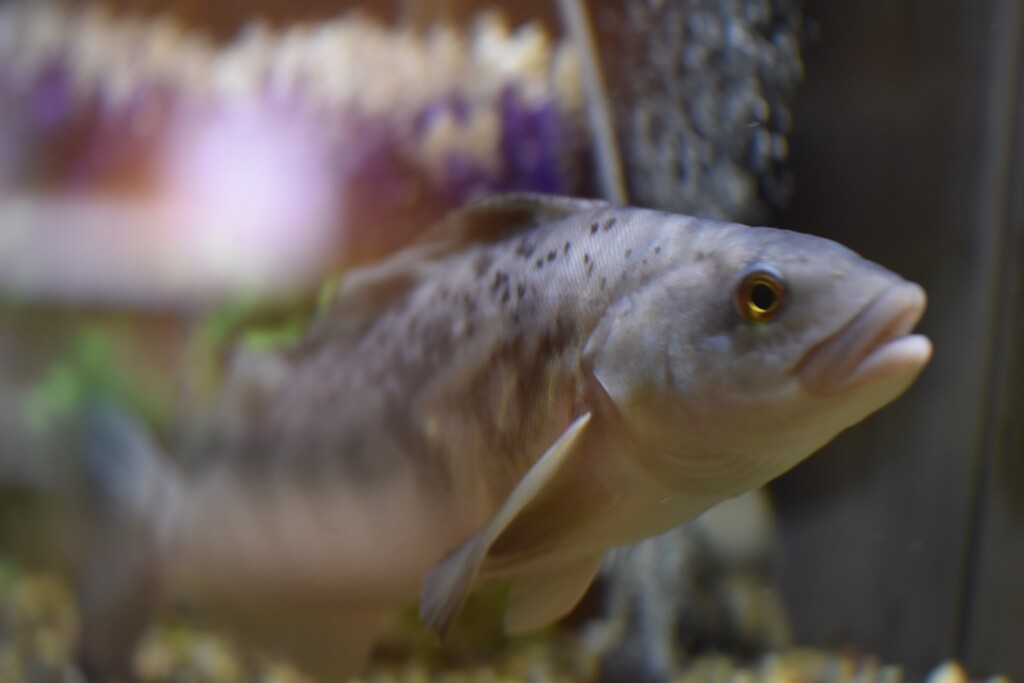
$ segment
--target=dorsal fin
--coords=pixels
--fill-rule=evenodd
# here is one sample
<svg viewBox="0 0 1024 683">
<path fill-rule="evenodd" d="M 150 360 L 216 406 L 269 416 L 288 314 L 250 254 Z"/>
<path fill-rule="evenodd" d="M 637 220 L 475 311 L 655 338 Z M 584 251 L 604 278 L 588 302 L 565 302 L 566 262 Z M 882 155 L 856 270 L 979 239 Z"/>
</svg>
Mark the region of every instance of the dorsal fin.
<svg viewBox="0 0 1024 683">
<path fill-rule="evenodd" d="M 606 201 L 533 193 L 512 193 L 491 196 L 468 205 L 455 211 L 440 223 L 426 232 L 418 242 L 442 242 L 447 244 L 450 250 L 473 244 L 486 244 L 498 241 L 545 223 L 557 221 L 578 213 L 599 208 L 607 205 Z"/>
<path fill-rule="evenodd" d="M 553 222 L 581 212 L 606 206 L 608 202 L 534 193 L 514 193 L 490 196 L 454 211 L 439 223 L 425 231 L 413 244 L 382 262 L 354 270 L 343 278 L 330 308 L 361 319 L 360 312 L 374 314 L 390 305 L 418 282 L 425 265 L 472 245 L 493 243 L 548 222 Z"/>
</svg>

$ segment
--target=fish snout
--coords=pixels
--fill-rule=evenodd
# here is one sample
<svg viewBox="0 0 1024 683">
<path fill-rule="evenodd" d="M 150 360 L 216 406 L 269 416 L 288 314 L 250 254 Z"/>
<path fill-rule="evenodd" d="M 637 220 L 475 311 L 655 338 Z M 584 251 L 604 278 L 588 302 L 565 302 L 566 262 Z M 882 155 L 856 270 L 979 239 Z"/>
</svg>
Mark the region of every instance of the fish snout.
<svg viewBox="0 0 1024 683">
<path fill-rule="evenodd" d="M 931 343 L 925 336 L 910 333 L 920 320 L 926 307 L 926 292 L 916 283 L 902 281 L 885 290 L 870 302 L 845 325 L 811 349 L 798 365 L 797 373 L 801 383 L 808 392 L 817 396 L 829 396 L 882 380 L 898 381 L 905 389 L 930 359 Z"/>
</svg>

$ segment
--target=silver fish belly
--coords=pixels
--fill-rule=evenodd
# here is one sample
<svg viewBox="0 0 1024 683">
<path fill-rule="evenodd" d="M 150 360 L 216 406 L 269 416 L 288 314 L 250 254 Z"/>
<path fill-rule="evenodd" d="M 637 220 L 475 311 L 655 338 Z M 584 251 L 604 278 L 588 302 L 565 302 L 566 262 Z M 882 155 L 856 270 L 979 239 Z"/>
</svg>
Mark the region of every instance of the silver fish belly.
<svg viewBox="0 0 1024 683">
<path fill-rule="evenodd" d="M 300 344 L 270 359 L 249 411 L 237 412 L 221 458 L 196 477 L 168 477 L 151 518 L 166 589 L 246 611 L 248 618 L 330 600 L 333 617 L 308 618 L 303 638 L 331 624 L 350 635 L 345 652 L 332 651 L 333 634 L 291 649 L 312 669 L 333 675 L 352 671 L 372 644 L 377 612 L 422 590 L 422 613 L 429 627 L 444 632 L 476 584 L 506 580 L 511 586 L 507 626 L 520 631 L 548 623 L 571 609 L 594 576 L 605 549 L 659 533 L 778 475 L 905 390 L 930 357 L 928 340 L 909 333 L 924 310 L 923 290 L 832 242 L 804 235 L 558 197 L 509 194 L 463 209 L 386 262 L 351 273 Z"/>
</svg>

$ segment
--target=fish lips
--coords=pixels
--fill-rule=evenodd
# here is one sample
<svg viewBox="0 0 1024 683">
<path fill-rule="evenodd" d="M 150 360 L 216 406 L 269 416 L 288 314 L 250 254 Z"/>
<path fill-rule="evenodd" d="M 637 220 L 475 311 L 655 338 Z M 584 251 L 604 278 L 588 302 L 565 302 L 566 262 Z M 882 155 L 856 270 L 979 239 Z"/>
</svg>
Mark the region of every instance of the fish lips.
<svg viewBox="0 0 1024 683">
<path fill-rule="evenodd" d="M 878 380 L 899 380 L 902 385 L 898 393 L 905 389 L 930 359 L 931 343 L 925 336 L 910 333 L 923 315 L 926 304 L 926 294 L 920 286 L 904 281 L 889 287 L 869 303 L 849 322 L 809 351 L 796 368 L 801 383 L 808 392 L 817 396 L 830 396 L 853 389 Z"/>
</svg>

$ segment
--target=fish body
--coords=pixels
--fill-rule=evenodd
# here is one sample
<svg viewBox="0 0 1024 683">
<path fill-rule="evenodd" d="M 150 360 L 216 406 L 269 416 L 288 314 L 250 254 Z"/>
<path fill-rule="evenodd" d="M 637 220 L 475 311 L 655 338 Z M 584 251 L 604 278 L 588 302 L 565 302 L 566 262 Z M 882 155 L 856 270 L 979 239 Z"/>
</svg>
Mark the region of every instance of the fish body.
<svg viewBox="0 0 1024 683">
<path fill-rule="evenodd" d="M 924 310 L 923 290 L 831 241 L 781 230 L 756 228 L 570 198 L 512 195 L 487 200 L 456 213 L 402 253 L 346 276 L 328 308 L 293 349 L 241 362 L 192 472 L 179 473 L 158 465 L 120 467 L 109 489 L 145 530 L 145 565 L 163 597 L 185 596 L 239 615 L 249 631 L 288 650 L 307 668 L 333 677 L 352 672 L 371 646 L 379 611 L 421 593 L 421 610 L 427 625 L 443 633 L 475 585 L 502 580 L 511 584 L 507 624 L 512 631 L 548 624 L 572 608 L 594 576 L 605 550 L 665 531 L 782 473 L 906 389 L 930 357 L 929 341 L 910 332 Z M 147 452 L 115 425 L 116 438 L 103 451 Z M 95 652 L 112 652 L 110 643 L 98 643 Z"/>
</svg>

